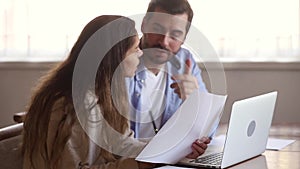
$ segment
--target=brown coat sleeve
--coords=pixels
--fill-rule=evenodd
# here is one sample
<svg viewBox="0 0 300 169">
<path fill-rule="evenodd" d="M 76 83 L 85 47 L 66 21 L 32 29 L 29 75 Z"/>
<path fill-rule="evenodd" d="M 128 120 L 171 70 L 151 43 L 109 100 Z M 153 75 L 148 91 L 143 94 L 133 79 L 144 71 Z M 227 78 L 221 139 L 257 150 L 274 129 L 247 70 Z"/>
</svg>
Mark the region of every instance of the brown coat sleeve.
<svg viewBox="0 0 300 169">
<path fill-rule="evenodd" d="M 57 169 L 138 169 L 138 163 L 134 159 L 134 157 L 130 158 L 120 158 L 114 161 L 107 161 L 100 155 L 101 147 L 94 143 L 86 133 L 77 120 L 72 127 L 72 133 L 63 150 L 61 157 L 57 166 Z M 57 139 L 55 134 L 57 130 L 59 130 L 58 126 L 64 114 L 63 106 L 57 102 L 55 109 L 54 107 L 53 110 L 50 121 L 49 126 L 47 142 L 48 148 L 52 150 L 52 145 L 55 139 Z M 145 145 L 145 143 L 139 143 L 134 140 L 133 143 L 126 143 L 123 145 L 118 145 L 125 148 L 125 152 L 131 149 L 136 149 L 134 148 L 142 149 Z M 33 160 L 37 167 L 38 168 L 47 168 L 47 164 L 42 160 L 42 157 L 37 155 Z M 31 169 L 32 167 L 28 157 L 25 152 L 23 163 L 23 169 Z M 127 133 L 128 137 L 132 137 L 132 133 L 129 129 Z M 98 129 L 94 131 L 101 130 L 106 130 L 97 128 Z M 98 136 L 101 137 L 101 135 Z"/>
</svg>

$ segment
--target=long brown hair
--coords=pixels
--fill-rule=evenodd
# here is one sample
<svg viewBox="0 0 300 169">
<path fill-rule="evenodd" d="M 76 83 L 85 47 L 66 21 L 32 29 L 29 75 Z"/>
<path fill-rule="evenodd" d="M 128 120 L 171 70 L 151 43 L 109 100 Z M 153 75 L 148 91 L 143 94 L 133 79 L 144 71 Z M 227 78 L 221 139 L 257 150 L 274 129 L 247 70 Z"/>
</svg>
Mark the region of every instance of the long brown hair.
<svg viewBox="0 0 300 169">
<path fill-rule="evenodd" d="M 91 87 L 95 87 L 95 93 L 104 118 L 114 129 L 122 133 L 129 127 L 127 119 L 117 111 L 119 110 L 127 112 L 127 97 L 125 87 L 124 76 L 117 73 L 117 83 L 112 84 L 112 79 L 115 71 L 124 58 L 127 51 L 134 43 L 134 36 L 136 36 L 135 23 L 131 20 L 121 16 L 104 15 L 95 18 L 85 26 L 73 47 L 67 59 L 51 70 L 41 79 L 39 84 L 36 88 L 28 108 L 26 118 L 24 123 L 23 152 L 28 155 L 32 168 L 36 168 L 34 160 L 36 156 L 42 156 L 46 165 L 50 168 L 55 168 L 55 164 L 59 161 L 62 152 L 71 134 L 72 126 L 76 120 L 75 102 L 79 102 L 83 103 L 83 97 Z M 116 20 L 118 20 L 119 29 L 109 31 L 106 37 L 114 36 L 121 33 L 128 35 L 127 37 L 122 39 L 106 52 L 97 70 L 95 79 L 79 85 L 74 84 L 74 70 L 79 56 L 85 56 L 80 53 L 87 42 L 98 30 Z M 59 126 L 56 132 L 56 137 L 51 150 L 48 149 L 47 142 L 49 123 L 50 117 L 53 110 L 53 105 L 59 100 L 63 100 L 64 104 L 64 118 L 60 121 Z M 94 49 L 105 44 L 104 42 L 111 39 L 99 39 L 98 44 L 93 45 Z M 84 71 L 79 76 L 85 81 L 88 76 Z M 115 93 L 123 93 L 115 97 L 113 102 L 112 95 Z M 74 90 L 80 91 L 74 96 Z M 86 65 L 86 70 L 91 65 Z M 110 91 L 113 89 L 119 91 Z M 115 106 L 119 106 L 118 110 Z M 90 84 L 91 81 L 95 84 Z M 81 87 L 76 88 L 77 85 Z M 105 51 L 99 51 L 100 53 Z"/>
</svg>

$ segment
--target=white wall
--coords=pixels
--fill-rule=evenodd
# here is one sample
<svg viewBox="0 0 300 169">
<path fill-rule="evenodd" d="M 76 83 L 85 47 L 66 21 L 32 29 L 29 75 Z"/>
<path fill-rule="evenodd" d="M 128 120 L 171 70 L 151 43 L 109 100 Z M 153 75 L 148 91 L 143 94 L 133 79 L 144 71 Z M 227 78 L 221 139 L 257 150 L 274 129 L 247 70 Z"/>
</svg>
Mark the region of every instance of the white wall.
<svg viewBox="0 0 300 169">
<path fill-rule="evenodd" d="M 227 86 L 227 90 L 228 98 L 222 119 L 222 123 L 228 121 L 233 101 L 260 94 L 275 90 L 279 91 L 277 103 L 275 111 L 274 122 L 300 122 L 300 63 L 224 63 Z M 40 76 L 48 70 L 52 63 L 0 63 L 0 127 L 14 123 L 12 118 L 14 112 L 24 111 L 25 107 L 29 100 L 31 91 L 37 82 Z M 203 76 L 208 88 L 210 88 L 210 80 L 206 71 L 203 71 Z M 221 71 L 218 69 L 212 70 L 216 72 Z M 199 65 L 204 69 L 203 65 Z"/>
<path fill-rule="evenodd" d="M 0 63 L 0 117 L 1 115 L 0 122 L 0 127 L 14 123 L 13 118 L 13 114 L 17 112 L 24 111 L 29 100 L 30 99 L 31 91 L 36 84 L 39 77 L 49 69 L 49 63 L 44 64 L 28 63 Z"/>
<path fill-rule="evenodd" d="M 227 90 L 228 98 L 225 106 L 224 113 L 222 119 L 223 122 L 228 122 L 231 110 L 231 106 L 234 101 L 261 94 L 276 90 L 278 91 L 278 97 L 273 120 L 274 123 L 283 122 L 300 122 L 300 63 L 225 63 L 224 65 L 227 84 Z M 208 83 L 209 81 L 207 72 L 203 71 L 203 76 Z M 208 87 L 211 85 L 207 83 Z"/>
</svg>

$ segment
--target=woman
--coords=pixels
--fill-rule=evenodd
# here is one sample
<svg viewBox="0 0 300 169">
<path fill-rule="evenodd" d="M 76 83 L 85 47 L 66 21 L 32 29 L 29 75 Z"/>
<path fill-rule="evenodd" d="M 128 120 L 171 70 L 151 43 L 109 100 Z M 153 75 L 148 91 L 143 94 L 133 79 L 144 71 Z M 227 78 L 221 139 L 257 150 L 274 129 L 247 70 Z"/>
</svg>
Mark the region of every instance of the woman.
<svg viewBox="0 0 300 169">
<path fill-rule="evenodd" d="M 24 124 L 24 129 L 23 148 L 24 158 L 23 169 L 35 168 L 33 169 L 47 168 L 51 169 L 62 168 L 147 168 L 152 167 L 155 165 L 135 161 L 134 158 L 142 149 L 145 145 L 145 143 L 132 139 L 133 134 L 129 129 L 129 125 L 127 117 L 127 97 L 125 87 L 124 77 L 128 77 L 133 76 L 142 53 L 138 46 L 139 42 L 134 22 L 127 18 L 119 16 L 98 16 L 86 25 L 72 49 L 67 59 L 61 63 L 44 77 L 35 92 L 30 103 Z"/>
</svg>

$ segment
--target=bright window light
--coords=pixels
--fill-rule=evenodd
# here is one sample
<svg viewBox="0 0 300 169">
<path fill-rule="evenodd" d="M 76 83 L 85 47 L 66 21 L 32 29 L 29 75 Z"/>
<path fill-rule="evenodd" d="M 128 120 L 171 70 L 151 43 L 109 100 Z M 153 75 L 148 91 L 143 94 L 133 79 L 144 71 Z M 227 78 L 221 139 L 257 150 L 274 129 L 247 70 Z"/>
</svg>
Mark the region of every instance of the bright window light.
<svg viewBox="0 0 300 169">
<path fill-rule="evenodd" d="M 189 0 L 194 12 L 194 17 L 192 25 L 205 35 L 216 51 L 221 60 L 228 61 L 300 61 L 299 38 L 299 0 L 225 0 Z M 0 61 L 50 61 L 61 60 L 66 57 L 83 27 L 93 18 L 99 15 L 106 14 L 115 14 L 127 16 L 145 13 L 150 0 L 114 0 L 112 1 L 106 0 L 19 0 L 0 0 Z"/>
</svg>

